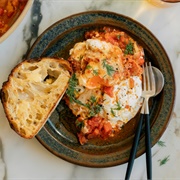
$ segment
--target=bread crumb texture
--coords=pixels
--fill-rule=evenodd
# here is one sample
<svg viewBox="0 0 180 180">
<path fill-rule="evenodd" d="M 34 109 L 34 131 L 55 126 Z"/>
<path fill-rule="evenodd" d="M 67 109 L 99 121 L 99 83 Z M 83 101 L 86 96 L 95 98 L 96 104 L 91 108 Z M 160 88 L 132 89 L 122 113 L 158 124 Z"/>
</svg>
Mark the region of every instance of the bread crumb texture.
<svg viewBox="0 0 180 180">
<path fill-rule="evenodd" d="M 12 128 L 21 136 L 25 138 L 30 138 L 34 137 L 45 123 L 48 118 L 58 103 L 62 94 L 63 94 L 66 89 L 70 76 L 70 74 L 66 67 L 69 67 L 66 61 L 61 59 L 45 58 L 40 59 L 42 60 L 36 61 L 34 60 L 24 61 L 18 65 L 14 68 L 9 76 L 8 80 L 3 86 L 1 92 L 1 97 L 5 112 Z"/>
</svg>

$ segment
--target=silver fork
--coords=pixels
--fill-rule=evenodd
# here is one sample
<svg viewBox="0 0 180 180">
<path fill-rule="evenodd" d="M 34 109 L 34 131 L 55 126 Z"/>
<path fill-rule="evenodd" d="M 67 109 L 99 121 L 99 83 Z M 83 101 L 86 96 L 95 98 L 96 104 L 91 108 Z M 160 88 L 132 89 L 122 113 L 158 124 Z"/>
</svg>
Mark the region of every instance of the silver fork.
<svg viewBox="0 0 180 180">
<path fill-rule="evenodd" d="M 142 96 L 144 99 L 144 114 L 149 114 L 149 108 L 148 104 L 149 98 L 154 96 L 156 92 L 155 81 L 155 79 L 151 64 L 149 61 L 149 67 L 146 62 L 145 65 L 145 69 L 143 65 L 143 87 Z M 143 107 L 142 109 L 141 113 L 143 111 Z"/>
<path fill-rule="evenodd" d="M 139 142 L 140 135 L 142 127 L 142 125 L 144 117 L 145 115 L 145 132 L 146 150 L 146 160 L 147 172 L 147 176 L 148 180 L 151 180 L 152 178 L 152 168 L 151 149 L 151 145 L 150 126 L 149 111 L 149 107 L 148 102 L 150 97 L 154 96 L 156 91 L 155 83 L 155 79 L 151 64 L 152 63 L 149 63 L 149 67 L 147 63 L 145 63 L 145 68 L 143 65 L 143 87 L 142 96 L 144 100 L 143 103 L 141 111 L 140 119 L 138 125 L 135 135 L 132 148 L 131 151 L 128 165 L 126 173 L 125 180 L 129 180 L 133 165 L 137 150 L 137 149 Z"/>
<path fill-rule="evenodd" d="M 146 62 L 145 67 L 145 69 L 143 66 L 143 90 L 142 97 L 144 97 L 144 105 L 145 123 L 145 135 L 146 153 L 146 159 L 147 177 L 148 179 L 152 179 L 152 165 L 151 148 L 151 137 L 150 126 L 149 109 L 149 103 L 148 105 L 149 98 L 154 96 L 156 91 L 155 82 L 155 80 L 153 72 L 151 65 L 151 63 L 149 63 L 149 67 Z M 142 107 L 141 114 L 143 114 L 143 109 Z"/>
</svg>

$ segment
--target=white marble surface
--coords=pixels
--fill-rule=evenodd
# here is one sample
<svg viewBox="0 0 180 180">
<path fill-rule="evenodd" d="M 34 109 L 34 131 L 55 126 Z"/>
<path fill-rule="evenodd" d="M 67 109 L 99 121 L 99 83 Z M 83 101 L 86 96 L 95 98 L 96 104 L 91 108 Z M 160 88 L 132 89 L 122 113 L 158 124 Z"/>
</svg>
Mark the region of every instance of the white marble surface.
<svg viewBox="0 0 180 180">
<path fill-rule="evenodd" d="M 176 180 L 180 179 L 180 172 L 179 170 L 180 160 L 180 103 L 179 99 L 180 87 L 180 24 L 179 20 L 180 14 L 180 4 L 173 4 L 172 6 L 164 7 L 157 7 L 148 3 L 146 0 L 61 0 L 40 0 L 40 9 L 42 16 L 38 17 L 33 15 L 33 20 L 35 21 L 40 17 L 41 23 L 40 21 L 38 32 L 32 35 L 29 30 L 31 26 L 31 9 L 28 13 L 20 25 L 12 35 L 7 40 L 0 44 L 0 85 L 6 80 L 11 69 L 20 61 L 27 50 L 37 37 L 40 34 L 49 26 L 58 20 L 72 14 L 89 10 L 106 10 L 115 12 L 130 16 L 144 25 L 157 37 L 164 47 L 171 61 L 175 73 L 176 85 L 176 101 L 171 120 L 167 129 L 160 140 L 164 142 L 166 146 L 162 147 L 156 144 L 152 149 L 153 157 L 153 179 L 161 179 Z M 14 131 L 12 131 L 6 119 L 1 104 L 0 107 L 0 136 L 3 146 L 3 156 L 6 166 L 6 179 L 11 180 L 51 180 L 55 179 L 66 180 L 111 180 L 124 179 L 127 164 L 117 166 L 108 168 L 88 168 L 75 165 L 58 158 L 45 149 L 35 138 L 31 140 L 26 140 L 16 135 Z M 143 155 L 136 159 L 132 172 L 131 179 L 146 179 L 145 156 Z M 167 158 L 167 162 L 163 165 L 159 166 L 162 159 Z M 4 174 L 3 169 L 0 165 L 0 179 Z"/>
</svg>

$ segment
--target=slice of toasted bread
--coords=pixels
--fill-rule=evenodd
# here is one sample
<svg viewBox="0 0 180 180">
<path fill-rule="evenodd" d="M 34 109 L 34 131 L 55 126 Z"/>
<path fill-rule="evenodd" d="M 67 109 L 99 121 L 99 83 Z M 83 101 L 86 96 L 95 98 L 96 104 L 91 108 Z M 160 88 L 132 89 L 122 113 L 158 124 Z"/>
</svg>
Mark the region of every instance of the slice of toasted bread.
<svg viewBox="0 0 180 180">
<path fill-rule="evenodd" d="M 68 62 L 62 59 L 48 58 L 42 58 L 37 60 L 27 60 L 23 61 L 14 68 L 11 72 L 8 78 L 8 81 L 3 84 L 1 91 L 1 99 L 4 109 L 5 113 L 10 124 L 13 129 L 21 136 L 28 139 L 34 137 L 39 131 L 43 126 L 59 102 L 61 98 L 67 87 L 70 76 L 71 68 Z"/>
</svg>

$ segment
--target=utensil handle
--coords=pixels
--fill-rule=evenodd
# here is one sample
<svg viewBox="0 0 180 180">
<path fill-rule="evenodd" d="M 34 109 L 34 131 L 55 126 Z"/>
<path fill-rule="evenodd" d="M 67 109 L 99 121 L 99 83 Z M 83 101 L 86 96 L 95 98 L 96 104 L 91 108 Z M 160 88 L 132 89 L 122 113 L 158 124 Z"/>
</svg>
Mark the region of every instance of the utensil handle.
<svg viewBox="0 0 180 180">
<path fill-rule="evenodd" d="M 129 180 L 131 173 L 134 162 L 134 160 L 136 155 L 137 149 L 139 142 L 140 135 L 142 127 L 142 125 L 144 114 L 142 114 L 141 113 L 140 118 L 137 129 L 135 135 L 132 147 L 130 154 L 130 156 L 128 166 L 126 171 L 125 180 Z"/>
<path fill-rule="evenodd" d="M 151 149 L 151 140 L 150 125 L 150 121 L 149 114 L 145 114 L 145 135 L 146 151 L 146 160 L 147 172 L 147 176 L 148 180 L 151 180 L 152 178 L 152 164 Z"/>
</svg>

